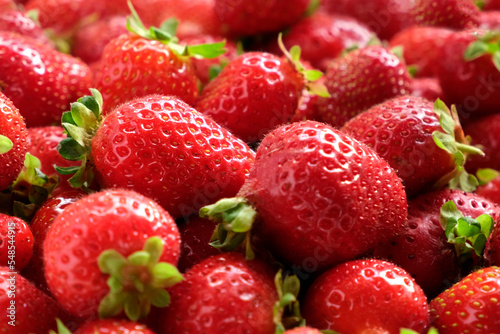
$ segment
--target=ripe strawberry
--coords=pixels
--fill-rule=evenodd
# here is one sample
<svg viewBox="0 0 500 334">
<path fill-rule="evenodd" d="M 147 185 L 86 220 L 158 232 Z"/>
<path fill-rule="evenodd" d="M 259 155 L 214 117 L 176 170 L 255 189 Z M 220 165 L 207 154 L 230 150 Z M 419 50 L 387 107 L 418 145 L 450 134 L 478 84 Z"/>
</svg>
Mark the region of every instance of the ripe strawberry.
<svg viewBox="0 0 500 334">
<path fill-rule="evenodd" d="M 412 12 L 414 19 L 413 23 L 419 25 L 437 26 L 450 28 L 456 30 L 460 30 L 477 27 L 479 23 L 479 9 L 473 0 L 442 0 L 438 2 L 434 0 L 417 0 L 413 9 Z"/>
<path fill-rule="evenodd" d="M 10 10 L 0 11 L 0 31 L 8 31 L 20 34 L 34 39 L 42 43 L 52 47 L 53 43 L 48 40 L 43 31 L 32 19 L 25 14 L 20 11 L 12 9 Z"/>
<path fill-rule="evenodd" d="M 9 267 L 13 271 L 19 271 L 25 267 L 29 262 L 32 256 L 33 248 L 33 235 L 28 225 L 21 219 L 0 213 L 0 266 Z"/>
<path fill-rule="evenodd" d="M 26 126 L 23 119 L 15 105 L 0 91 L 0 190 L 6 189 L 14 182 L 22 168 L 24 159 L 27 149 L 27 133 Z"/>
<path fill-rule="evenodd" d="M 484 151 L 485 155 L 483 156 L 472 157 L 467 162 L 467 169 L 474 172 L 482 168 L 489 168 L 497 170 L 500 170 L 500 142 L 498 139 L 498 134 L 500 130 L 500 115 L 496 114 L 496 115 L 487 116 L 479 119 L 468 124 L 464 129 L 465 134 L 471 137 L 471 143 L 480 147 Z"/>
<path fill-rule="evenodd" d="M 379 333 L 399 333 L 401 328 L 409 328 L 422 334 L 429 324 L 428 307 L 426 297 L 421 289 L 414 281 L 409 274 L 402 269 L 388 262 L 373 260 L 359 260 L 344 263 L 324 273 L 315 280 L 306 294 L 302 309 L 304 317 L 309 325 L 317 328 L 328 329 L 343 333 L 368 333 L 375 329 Z"/>
<path fill-rule="evenodd" d="M 0 86 L 2 91 L 19 109 L 25 120 L 28 127 L 49 125 L 60 121 L 61 113 L 68 108 L 70 102 L 75 100 L 79 96 L 90 86 L 91 76 L 89 68 L 79 60 L 70 56 L 61 53 L 26 37 L 14 33 L 0 32 L 0 75 L 2 79 Z"/>
<path fill-rule="evenodd" d="M 431 301 L 430 306 L 432 323 L 438 330 L 440 334 L 457 333 L 496 333 L 500 332 L 499 308 L 498 305 L 500 298 L 500 269 L 497 267 L 489 267 L 477 271 L 469 275 Z"/>
<path fill-rule="evenodd" d="M 411 90 L 411 78 L 404 63 L 391 51 L 380 46 L 370 46 L 365 48 L 353 51 L 340 58 L 331 61 L 325 75 L 325 84 L 331 97 L 318 99 L 318 113 L 321 120 L 335 127 L 340 127 L 351 118 L 377 104 L 394 97 L 409 94 Z"/>
<path fill-rule="evenodd" d="M 414 78 L 412 84 L 412 96 L 424 98 L 430 101 L 435 101 L 439 99 L 443 100 L 445 97 L 442 89 L 437 78 Z"/>
<path fill-rule="evenodd" d="M 124 308 L 128 317 L 134 321 L 148 313 L 151 303 L 156 306 L 165 306 L 168 302 L 168 296 L 163 288 L 178 281 L 179 275 L 174 266 L 178 260 L 180 244 L 178 231 L 174 221 L 168 213 L 153 201 L 132 191 L 120 190 L 110 190 L 89 195 L 66 207 L 63 212 L 56 217 L 47 235 L 43 246 L 45 274 L 49 288 L 64 309 L 80 318 L 95 316 L 98 310 L 101 318 L 119 315 Z M 163 264 L 156 264 L 160 260 Z"/>
<path fill-rule="evenodd" d="M 223 25 L 227 27 L 229 34 L 238 36 L 245 35 L 255 35 L 261 33 L 277 32 L 286 28 L 299 21 L 302 14 L 306 11 L 309 1 L 305 0 L 293 0 L 285 2 L 278 0 L 242 0 L 237 2 L 228 0 L 215 0 L 215 10 Z"/>
<path fill-rule="evenodd" d="M 301 269 L 311 272 L 328 268 L 335 264 L 353 259 L 363 254 L 384 240 L 392 238 L 403 228 L 407 215 L 406 197 L 400 180 L 386 162 L 365 145 L 325 124 L 311 121 L 306 121 L 280 127 L 267 135 L 258 148 L 256 160 L 249 177 L 235 198 L 222 200 L 200 210 L 200 216 L 223 222 L 218 229 L 219 242 L 217 246 L 223 249 L 235 248 L 235 244 L 252 226 L 254 219 L 257 223 L 251 232 L 258 236 L 276 257 Z M 230 230 L 226 237 L 224 229 Z"/>
<path fill-rule="evenodd" d="M 232 252 L 213 256 L 194 266 L 185 275 L 185 280 L 170 289 L 172 300 L 171 305 L 163 311 L 161 320 L 164 332 L 183 333 L 200 333 L 211 334 L 227 332 L 234 333 L 275 334 L 275 325 L 273 321 L 273 307 L 278 298 L 273 282 L 273 272 L 269 265 L 259 260 L 246 261 L 244 256 L 238 253 Z"/>
<path fill-rule="evenodd" d="M 74 332 L 74 334 L 155 334 L 150 330 L 145 325 L 134 322 L 112 319 L 107 320 L 97 320 L 85 323 Z"/>
<path fill-rule="evenodd" d="M 403 54 L 406 65 L 416 66 L 416 77 L 435 77 L 439 67 L 440 49 L 447 43 L 447 39 L 453 32 L 452 30 L 445 28 L 419 26 L 415 26 L 404 30 L 395 35 L 389 42 L 391 47 L 402 46 L 404 50 Z"/>
</svg>

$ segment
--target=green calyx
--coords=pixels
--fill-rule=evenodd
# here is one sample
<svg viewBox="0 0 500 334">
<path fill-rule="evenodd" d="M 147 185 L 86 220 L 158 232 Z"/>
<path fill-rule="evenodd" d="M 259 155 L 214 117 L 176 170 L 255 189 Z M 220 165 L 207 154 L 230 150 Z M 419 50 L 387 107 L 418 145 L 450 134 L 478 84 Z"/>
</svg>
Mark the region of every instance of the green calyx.
<svg viewBox="0 0 500 334">
<path fill-rule="evenodd" d="M 3 154 L 9 152 L 13 147 L 13 142 L 7 137 L 3 135 L 0 135 L 0 154 Z"/>
<path fill-rule="evenodd" d="M 74 175 L 68 180 L 73 187 L 87 190 L 92 182 L 94 176 L 92 166 L 90 166 L 91 141 L 103 120 L 102 112 L 103 100 L 100 92 L 95 89 L 90 89 L 92 96 L 85 96 L 72 103 L 70 111 L 63 113 L 62 118 L 62 125 L 65 130 L 67 137 L 60 142 L 58 146 L 58 152 L 64 159 L 72 161 L 81 161 L 81 165 L 72 167 L 61 167 L 55 166 L 56 171 L 63 175 Z"/>
<path fill-rule="evenodd" d="M 59 318 L 56 319 L 57 325 L 57 332 L 56 332 L 52 330 L 49 331 L 49 334 L 72 334 L 71 332 L 63 323 Z"/>
<path fill-rule="evenodd" d="M 175 18 L 168 19 L 162 23 L 160 27 L 150 27 L 149 29 L 145 27 L 138 14 L 129 0 L 128 5 L 132 14 L 127 17 L 127 30 L 146 39 L 157 40 L 168 46 L 173 52 L 180 56 L 199 58 L 205 58 L 210 59 L 218 57 L 226 52 L 225 45 L 225 41 L 216 43 L 193 45 L 180 45 L 178 39 L 175 35 L 177 30 L 178 22 Z"/>
<path fill-rule="evenodd" d="M 473 254 L 482 257 L 487 240 L 492 231 L 495 222 L 491 216 L 487 214 L 483 214 L 476 218 L 466 217 L 459 211 L 453 201 L 447 201 L 441 208 L 441 224 L 445 230 L 445 233 L 449 243 L 454 244 L 456 253 L 462 263 L 469 259 Z"/>
<path fill-rule="evenodd" d="M 500 175 L 500 172 L 496 171 L 496 170 L 488 168 L 483 168 L 485 169 L 480 169 L 476 172 L 476 176 L 479 182 L 479 185 L 483 185 L 487 184 L 496 178 Z"/>
<path fill-rule="evenodd" d="M 451 189 L 455 189 L 459 188 L 467 192 L 473 192 L 479 184 L 478 179 L 473 174 L 468 174 L 464 167 L 468 155 L 479 155 L 484 156 L 484 152 L 480 149 L 470 145 L 470 138 L 465 136 L 459 121 L 458 114 L 455 106 L 453 105 L 450 110 L 439 98 L 435 103 L 434 108 L 435 113 L 438 115 L 443 132 L 439 131 L 433 131 L 433 137 L 434 141 L 438 147 L 448 152 L 453 158 L 455 162 L 455 167 L 452 171 L 445 175 L 435 184 L 435 188 L 440 188 L 448 184 Z"/>
<path fill-rule="evenodd" d="M 403 328 L 400 330 L 400 334 L 419 334 L 419 332 L 409 329 Z M 437 329 L 435 327 L 431 327 L 427 333 L 428 334 L 439 334 Z"/>
<path fill-rule="evenodd" d="M 273 319 L 276 326 L 275 334 L 282 334 L 288 329 L 305 326 L 305 319 L 303 319 L 300 313 L 300 307 L 298 299 L 298 296 L 300 288 L 300 281 L 296 275 L 287 275 L 283 277 L 281 268 L 275 276 L 275 285 L 278 293 L 279 299 L 275 304 L 273 310 Z"/>
<path fill-rule="evenodd" d="M 174 265 L 164 262 L 159 262 L 163 249 L 163 243 L 160 237 L 150 237 L 146 242 L 143 249 L 132 254 L 126 258 L 115 250 L 107 250 L 102 252 L 98 259 L 98 265 L 102 272 L 110 275 L 107 283 L 110 289 L 109 294 L 104 297 L 99 306 L 99 317 L 104 318 L 114 317 L 124 311 L 128 318 L 133 321 L 143 318 L 148 314 L 152 305 L 158 307 L 167 307 L 170 303 L 170 295 L 165 289 L 174 285 L 181 281 L 183 277 Z"/>
<path fill-rule="evenodd" d="M 253 259 L 255 255 L 252 249 L 250 239 L 250 230 L 257 216 L 256 210 L 243 198 L 231 198 L 221 199 L 215 204 L 206 206 L 200 209 L 199 215 L 200 217 L 209 219 L 219 223 L 212 236 L 210 245 L 218 249 L 225 251 L 232 251 L 244 244 L 247 259 Z"/>
<path fill-rule="evenodd" d="M 298 72 L 304 77 L 306 90 L 307 89 L 311 95 L 316 95 L 322 97 L 331 97 L 325 85 L 319 80 L 323 75 L 322 71 L 315 70 L 306 70 L 300 61 L 301 52 L 301 48 L 297 45 L 293 46 L 289 52 L 284 45 L 282 39 L 282 34 L 280 33 L 278 37 L 278 44 L 284 55 L 295 67 Z"/>
<path fill-rule="evenodd" d="M 500 32 L 488 32 L 482 36 L 478 36 L 478 40 L 471 43 L 467 49 L 464 54 L 464 59 L 467 61 L 471 61 L 476 59 L 485 55 L 491 55 L 494 66 L 500 71 Z"/>
</svg>

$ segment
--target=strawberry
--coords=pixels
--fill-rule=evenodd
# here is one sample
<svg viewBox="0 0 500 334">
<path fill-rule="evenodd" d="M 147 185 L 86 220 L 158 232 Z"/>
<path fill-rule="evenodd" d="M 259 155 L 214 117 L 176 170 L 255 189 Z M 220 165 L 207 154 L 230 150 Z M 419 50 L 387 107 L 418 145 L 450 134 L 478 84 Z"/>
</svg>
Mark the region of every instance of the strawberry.
<svg viewBox="0 0 500 334">
<path fill-rule="evenodd" d="M 438 330 L 440 334 L 457 333 L 496 333 L 500 332 L 499 308 L 498 305 L 500 298 L 500 269 L 497 267 L 488 267 L 474 272 L 463 279 L 431 301 L 430 305 L 431 319 L 432 323 Z"/>
<path fill-rule="evenodd" d="M 477 27 L 479 23 L 479 17 L 480 13 L 479 9 L 473 0 L 442 0 L 438 3 L 434 0 L 417 0 L 412 12 L 414 19 L 414 24 L 423 25 L 445 27 L 456 30 L 460 30 Z"/>
<path fill-rule="evenodd" d="M 20 11 L 12 9 L 13 10 L 6 10 L 0 12 L 0 31 L 8 31 L 17 33 L 25 36 L 30 37 L 42 43 L 52 47 L 54 45 L 48 39 L 45 35 L 42 29 L 29 17 L 25 14 Z"/>
<path fill-rule="evenodd" d="M 485 154 L 484 156 L 475 156 L 468 160 L 466 165 L 468 170 L 475 172 L 482 168 L 488 168 L 500 170 L 500 142 L 497 135 L 500 130 L 500 115 L 497 114 L 483 117 L 468 124 L 464 129 L 465 134 L 471 137 L 471 143 L 480 147 L 481 147 Z"/>
<path fill-rule="evenodd" d="M 424 98 L 430 101 L 435 101 L 438 99 L 444 100 L 444 94 L 442 89 L 437 78 L 414 78 L 412 84 L 412 96 Z"/>
<path fill-rule="evenodd" d="M 28 127 L 49 125 L 59 121 L 63 111 L 69 107 L 69 103 L 77 98 L 90 86 L 91 76 L 89 68 L 83 63 L 77 59 L 59 52 L 26 37 L 14 33 L 0 32 L 0 75 L 2 79 L 0 83 L 0 89 L 19 109 L 25 120 Z"/>
<path fill-rule="evenodd" d="M 312 121 L 306 121 L 280 127 L 266 136 L 258 148 L 256 160 L 249 177 L 235 198 L 222 200 L 200 210 L 200 216 L 212 219 L 221 223 L 214 235 L 214 245 L 225 250 L 235 248 L 255 222 L 251 232 L 260 238 L 277 258 L 293 265 L 294 269 L 312 272 L 329 268 L 333 265 L 353 259 L 363 254 L 381 242 L 396 235 L 403 227 L 406 220 L 407 209 L 406 196 L 400 180 L 386 162 L 365 145 L 325 124 Z"/>
<path fill-rule="evenodd" d="M 487 199 L 500 206 L 500 178 L 497 171 L 486 169 L 484 170 L 479 170 L 478 173 L 480 175 L 486 173 L 487 175 L 483 176 L 486 178 L 486 182 L 478 187 L 475 193 L 478 195 Z"/>
<path fill-rule="evenodd" d="M 273 276 L 272 269 L 266 263 L 259 260 L 246 261 L 244 256 L 238 253 L 232 252 L 210 257 L 190 269 L 185 275 L 185 280 L 171 288 L 172 304 L 163 312 L 161 320 L 163 332 L 184 333 L 199 333 L 212 334 L 224 332 L 233 333 L 239 333 L 270 334 L 275 333 L 275 325 L 273 321 L 273 307 L 278 298 L 273 282 Z"/>
<path fill-rule="evenodd" d="M 3 311 L 0 317 L 0 332 L 12 334 L 45 334 L 51 329 L 55 329 L 56 325 L 55 317 L 61 315 L 61 311 L 56 301 L 49 297 L 39 290 L 23 277 L 15 272 L 6 267 L 0 267 L 0 306 Z"/>
<path fill-rule="evenodd" d="M 242 0 L 237 2 L 228 0 L 215 0 L 215 10 L 223 25 L 227 27 L 229 34 L 238 36 L 247 35 L 255 35 L 261 33 L 277 32 L 299 21 L 302 14 L 306 11 L 309 1 L 305 0 L 293 0 L 285 2 L 278 0 Z"/>
<path fill-rule="evenodd" d="M 28 225 L 21 219 L 0 213 L 0 266 L 9 267 L 13 271 L 19 271 L 25 267 L 29 262 L 31 258 L 33 250 L 33 235 Z"/>
<path fill-rule="evenodd" d="M 174 266 L 178 260 L 180 244 L 178 231 L 174 221 L 168 213 L 153 201 L 132 191 L 120 190 L 110 190 L 92 194 L 83 198 L 68 206 L 55 219 L 45 239 L 43 250 L 46 281 L 51 291 L 64 309 L 78 317 L 94 317 L 98 312 L 101 318 L 116 316 L 124 309 L 127 316 L 134 321 L 146 315 L 152 304 L 156 306 L 168 306 L 168 295 L 164 289 L 182 279 Z"/>
<path fill-rule="evenodd" d="M 85 323 L 76 330 L 73 334 L 155 334 L 144 325 L 139 323 L 121 320 L 106 319 L 104 320 L 97 320 Z M 60 332 L 59 332 L 59 334 L 64 334 Z"/>
<path fill-rule="evenodd" d="M 492 10 L 500 10 L 500 0 L 487 0 L 483 1 L 485 2 L 483 9 L 483 10 L 487 11 Z"/>
<path fill-rule="evenodd" d="M 305 319 L 309 325 L 317 328 L 328 329 L 343 333 L 369 333 L 373 331 L 377 333 L 399 333 L 400 328 L 409 328 L 422 334 L 429 324 L 428 307 L 426 297 L 421 289 L 414 281 L 409 274 L 402 269 L 388 262 L 370 259 L 372 260 L 358 260 L 344 263 L 327 271 L 314 281 L 306 294 L 302 308 Z"/>
<path fill-rule="evenodd" d="M 409 94 L 411 90 L 411 78 L 404 63 L 391 51 L 380 46 L 370 46 L 365 48 L 353 51 L 340 58 L 331 61 L 325 75 L 325 84 L 331 96 L 327 98 L 318 98 L 318 112 L 320 120 L 326 122 L 335 127 L 340 127 L 351 118 L 375 105 L 393 97 Z"/>
<path fill-rule="evenodd" d="M 8 188 L 15 180 L 21 170 L 27 149 L 27 130 L 23 118 L 14 104 L 0 90 L 0 178 L 0 191 Z"/>
</svg>

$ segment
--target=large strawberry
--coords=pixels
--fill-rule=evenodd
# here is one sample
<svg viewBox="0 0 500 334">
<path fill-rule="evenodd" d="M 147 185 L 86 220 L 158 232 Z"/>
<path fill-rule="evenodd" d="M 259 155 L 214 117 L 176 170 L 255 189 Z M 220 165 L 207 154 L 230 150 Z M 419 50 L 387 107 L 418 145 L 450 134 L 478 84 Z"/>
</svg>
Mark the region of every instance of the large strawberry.
<svg viewBox="0 0 500 334">
<path fill-rule="evenodd" d="M 93 194 L 83 198 L 65 208 L 63 212 L 56 217 L 47 235 L 43 246 L 45 274 L 49 288 L 65 310 L 80 318 L 96 316 L 98 310 L 101 317 L 111 317 L 119 314 L 124 310 L 128 317 L 135 320 L 146 315 L 152 304 L 156 306 L 167 306 L 169 297 L 164 288 L 172 285 L 182 278 L 173 265 L 178 261 L 180 242 L 177 228 L 171 216 L 155 202 L 134 192 L 125 190 L 112 190 Z"/>
<path fill-rule="evenodd" d="M 27 151 L 27 130 L 23 118 L 14 104 L 0 91 L 0 191 L 8 188 L 15 180 L 22 168 L 25 155 Z"/>
<path fill-rule="evenodd" d="M 430 303 L 430 308 L 432 323 L 438 330 L 440 334 L 471 333 L 500 333 L 499 305 L 500 297 L 500 269 L 497 267 L 488 267 L 474 272 L 466 277 L 449 289 L 443 292 Z"/>
<path fill-rule="evenodd" d="M 19 271 L 25 267 L 31 259 L 33 251 L 33 235 L 28 225 L 21 219 L 0 213 L 0 266 L 9 267 L 13 271 Z"/>
<path fill-rule="evenodd" d="M 0 32 L 0 89 L 19 109 L 29 127 L 49 125 L 60 121 L 62 112 L 68 109 L 70 103 L 80 96 L 90 87 L 91 75 L 89 68 L 84 63 L 77 59 L 59 52 L 49 47 L 27 37 L 13 33 L 5 32 Z"/>
<path fill-rule="evenodd" d="M 307 292 L 302 307 L 304 316 L 308 324 L 317 328 L 334 330 L 340 333 L 369 333 L 376 328 L 375 333 L 399 333 L 401 328 L 409 328 L 422 334 L 429 324 L 429 312 L 426 297 L 424 293 L 407 272 L 400 268 L 388 262 L 377 260 L 358 260 L 339 265 L 322 274 L 313 284 Z"/>
<path fill-rule="evenodd" d="M 325 124 L 312 121 L 306 121 L 280 127 L 267 135 L 258 148 L 256 160 L 249 177 L 236 198 L 224 199 L 215 204 L 201 209 L 200 215 L 221 222 L 213 238 L 220 240 L 212 244 L 224 249 L 234 248 L 252 226 L 253 221 L 258 220 L 251 232 L 259 236 L 276 257 L 310 272 L 325 269 L 332 265 L 356 258 L 381 242 L 396 235 L 403 227 L 407 216 L 406 196 L 400 180 L 386 162 L 365 145 Z"/>
</svg>

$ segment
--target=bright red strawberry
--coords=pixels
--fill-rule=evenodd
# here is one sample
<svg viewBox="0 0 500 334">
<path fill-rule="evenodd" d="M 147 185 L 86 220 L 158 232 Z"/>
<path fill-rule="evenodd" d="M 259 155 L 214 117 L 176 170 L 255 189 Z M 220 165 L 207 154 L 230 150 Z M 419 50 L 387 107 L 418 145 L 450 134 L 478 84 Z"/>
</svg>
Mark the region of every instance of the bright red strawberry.
<svg viewBox="0 0 500 334">
<path fill-rule="evenodd" d="M 151 305 L 150 297 L 156 296 L 152 301 L 155 306 L 166 306 L 168 299 L 164 287 L 178 281 L 179 275 L 173 271 L 178 260 L 180 245 L 178 230 L 171 216 L 155 202 L 134 192 L 125 190 L 109 190 L 89 195 L 66 207 L 63 212 L 56 217 L 47 235 L 43 246 L 45 274 L 49 288 L 64 309 L 76 316 L 82 318 L 95 316 L 98 310 L 101 318 L 114 316 L 120 314 L 124 307 L 128 317 L 135 320 L 146 315 Z M 160 275 L 165 275 L 167 269 L 167 276 L 162 279 Z"/>
<path fill-rule="evenodd" d="M 27 130 L 23 118 L 14 104 L 0 91 L 0 191 L 8 188 L 16 179 L 23 165 L 25 155 L 27 151 Z"/>
<path fill-rule="evenodd" d="M 108 320 L 97 320 L 85 323 L 76 330 L 73 334 L 155 334 L 144 325 L 139 323 L 121 320 L 116 320 L 110 319 Z"/>
<path fill-rule="evenodd" d="M 224 221 L 224 225 L 219 225 L 219 236 L 225 228 L 232 232 L 225 238 L 220 238 L 218 246 L 223 249 L 231 249 L 244 232 L 250 230 L 253 220 L 257 222 L 251 232 L 259 237 L 275 256 L 299 269 L 309 272 L 325 269 L 342 262 L 356 258 L 382 242 L 395 236 L 405 225 L 407 211 L 406 196 L 400 180 L 388 164 L 365 145 L 325 124 L 311 121 L 306 121 L 280 127 L 267 135 L 258 148 L 256 160 L 249 177 L 236 197 L 232 199 L 224 199 L 201 210 L 199 216 L 208 217 L 219 222 Z"/>
<path fill-rule="evenodd" d="M 494 11 L 484 11 L 480 13 L 480 23 L 479 28 L 481 29 L 493 31 L 500 31 L 500 7 L 498 10 Z"/>
<path fill-rule="evenodd" d="M 331 61 L 325 75 L 325 84 L 331 97 L 318 99 L 318 113 L 321 120 L 335 127 L 340 127 L 351 118 L 375 105 L 397 96 L 409 94 L 411 90 L 411 78 L 404 63 L 393 53 L 389 50 L 380 46 L 372 46 L 361 49 L 355 50 L 342 57 Z"/>
<path fill-rule="evenodd" d="M 282 334 L 321 334 L 322 332 L 317 329 L 312 328 L 308 327 L 299 327 L 292 329 L 288 330 Z"/>
<path fill-rule="evenodd" d="M 341 333 L 399 333 L 401 328 L 409 328 L 422 334 L 429 324 L 429 313 L 426 297 L 421 289 L 414 281 L 409 274 L 402 269 L 388 262 L 377 260 L 358 260 L 342 264 L 329 270 L 316 279 L 306 294 L 302 307 L 302 311 L 308 325 L 318 328 L 334 330 Z"/>
<path fill-rule="evenodd" d="M 499 307 L 500 295 L 500 269 L 497 267 L 489 267 L 477 271 L 469 275 L 434 299 L 429 305 L 431 314 L 432 325 L 436 327 L 440 334 L 473 333 L 500 333 L 500 311 Z"/>
<path fill-rule="evenodd" d="M 19 271 L 25 267 L 29 262 L 32 256 L 33 250 L 33 235 L 28 225 L 21 219 L 0 213 L 0 266 L 9 267 L 13 271 Z"/>
<path fill-rule="evenodd" d="M 465 134 L 471 137 L 471 143 L 480 147 L 484 151 L 485 155 L 472 157 L 468 160 L 466 165 L 468 170 L 475 173 L 478 169 L 485 168 L 489 168 L 497 170 L 500 170 L 500 141 L 498 135 L 500 128 L 500 114 L 487 116 L 468 124 L 464 129 Z"/>
<path fill-rule="evenodd" d="M 0 86 L 2 91 L 19 109 L 29 127 L 49 125 L 60 121 L 62 112 L 69 108 L 69 104 L 86 91 L 90 85 L 91 75 L 89 68 L 79 60 L 70 56 L 66 55 L 26 37 L 14 33 L 0 32 L 0 75 L 2 79 Z"/>
<path fill-rule="evenodd" d="M 416 77 L 435 77 L 439 67 L 440 49 L 447 43 L 447 39 L 453 32 L 452 30 L 445 28 L 419 26 L 415 26 L 404 30 L 395 35 L 389 42 L 392 47 L 403 46 L 403 55 L 407 65 L 416 66 Z"/>
<path fill-rule="evenodd" d="M 290 48 L 296 45 L 300 46 L 302 51 L 301 58 L 310 62 L 312 66 L 323 71 L 326 70 L 329 61 L 340 56 L 344 50 L 348 50 L 354 47 L 363 48 L 372 40 L 375 35 L 365 25 L 353 18 L 339 15 L 332 15 L 322 12 L 318 12 L 306 18 L 305 18 L 291 28 L 289 32 L 283 37 L 283 42 L 286 47 Z M 277 54 L 282 54 L 276 44 L 271 50 Z"/>
<path fill-rule="evenodd" d="M 424 98 L 430 101 L 435 101 L 438 99 L 444 100 L 444 94 L 442 89 L 437 78 L 414 78 L 412 84 L 412 96 Z"/>
<path fill-rule="evenodd" d="M 241 333 L 270 334 L 275 333 L 275 325 L 273 321 L 273 307 L 278 298 L 274 285 L 272 268 L 264 262 L 258 260 L 246 261 L 244 255 L 232 252 L 224 254 L 213 256 L 194 266 L 185 275 L 185 280 L 170 289 L 172 304 L 162 312 L 161 322 L 165 332 L 182 333 L 199 333 L 212 334 L 225 332 L 230 333 Z"/>
<path fill-rule="evenodd" d="M 12 334 L 47 334 L 49 330 L 56 329 L 56 317 L 61 315 L 61 311 L 56 301 L 49 297 L 39 290 L 23 277 L 15 272 L 5 267 L 0 267 L 0 307 L 3 311 L 0 317 L 0 332 Z"/>
<path fill-rule="evenodd" d="M 45 35 L 42 29 L 30 18 L 26 15 L 20 11 L 16 10 L 7 10 L 3 11 L 0 11 L 0 31 L 8 31 L 20 34 L 37 40 L 42 43 L 52 47 L 54 45 L 48 39 Z"/>
<path fill-rule="evenodd" d="M 278 0 L 242 0 L 237 2 L 229 0 L 215 0 L 215 6 L 216 12 L 224 26 L 227 27 L 229 34 L 238 36 L 245 35 L 255 35 L 261 33 L 277 32 L 286 28 L 297 22 L 306 10 L 309 3 L 309 0 L 290 0 L 285 2 Z"/>
</svg>

